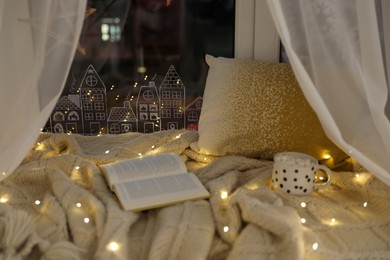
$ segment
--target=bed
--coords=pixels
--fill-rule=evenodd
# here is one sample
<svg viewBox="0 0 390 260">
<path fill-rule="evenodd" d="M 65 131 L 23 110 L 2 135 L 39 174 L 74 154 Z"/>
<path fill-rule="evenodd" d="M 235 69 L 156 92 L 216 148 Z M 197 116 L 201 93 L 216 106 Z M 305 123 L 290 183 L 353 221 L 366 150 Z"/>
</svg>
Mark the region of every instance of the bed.
<svg viewBox="0 0 390 260">
<path fill-rule="evenodd" d="M 390 259 L 390 188 L 375 177 L 351 157 L 343 152 L 326 137 L 320 123 L 300 92 L 289 65 L 276 64 L 259 61 L 208 57 L 206 59 L 210 67 L 198 131 L 184 130 L 161 131 L 148 134 L 139 133 L 93 136 L 42 133 L 21 164 L 12 174 L 0 183 L 0 259 L 382 259 Z M 166 152 L 177 153 L 186 164 L 188 171 L 195 174 L 211 194 L 209 199 L 191 201 L 139 212 L 124 211 L 108 186 L 101 169 L 101 165 L 135 157 Z M 287 194 L 273 189 L 270 181 L 273 164 L 272 156 L 279 151 L 297 151 L 310 154 L 334 171 L 331 187 L 303 196 Z M 220 95 L 221 91 L 231 95 Z"/>
</svg>

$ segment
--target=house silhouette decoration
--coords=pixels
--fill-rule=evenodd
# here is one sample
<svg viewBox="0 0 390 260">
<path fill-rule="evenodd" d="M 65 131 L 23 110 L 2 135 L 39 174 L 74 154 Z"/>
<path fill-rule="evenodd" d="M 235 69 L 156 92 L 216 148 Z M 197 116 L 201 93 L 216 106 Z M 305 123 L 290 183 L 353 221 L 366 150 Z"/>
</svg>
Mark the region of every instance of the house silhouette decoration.
<svg viewBox="0 0 390 260">
<path fill-rule="evenodd" d="M 120 134 L 130 132 L 150 133 L 163 130 L 188 128 L 186 129 L 197 130 L 203 98 L 199 96 L 186 107 L 185 105 L 186 97 L 185 86 L 173 65 L 170 66 L 161 84 L 157 88 L 155 80 L 148 81 L 148 85 L 141 86 L 135 100 L 135 104 L 131 104 L 131 100 L 123 100 L 123 106 L 107 108 L 107 99 L 106 86 L 92 65 L 89 65 L 82 79 L 78 90 L 78 94 L 71 94 L 63 96 L 59 99 L 45 127 L 45 131 L 56 133 L 75 133 L 89 135 L 108 134 Z"/>
</svg>

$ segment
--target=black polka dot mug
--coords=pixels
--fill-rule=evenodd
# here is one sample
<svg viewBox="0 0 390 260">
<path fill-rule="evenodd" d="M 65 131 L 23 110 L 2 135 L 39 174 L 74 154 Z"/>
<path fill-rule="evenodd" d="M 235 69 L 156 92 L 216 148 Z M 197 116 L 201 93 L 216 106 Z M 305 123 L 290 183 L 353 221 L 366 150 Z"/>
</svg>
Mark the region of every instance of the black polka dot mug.
<svg viewBox="0 0 390 260">
<path fill-rule="evenodd" d="M 275 155 L 274 158 L 274 163 L 272 173 L 272 184 L 274 189 L 280 190 L 286 193 L 298 195 L 303 195 L 308 194 L 315 190 L 326 188 L 331 184 L 332 178 L 332 171 L 324 165 L 320 165 L 314 157 L 303 153 L 293 152 L 283 152 Z M 326 179 L 318 176 L 321 171 L 327 175 Z"/>
</svg>

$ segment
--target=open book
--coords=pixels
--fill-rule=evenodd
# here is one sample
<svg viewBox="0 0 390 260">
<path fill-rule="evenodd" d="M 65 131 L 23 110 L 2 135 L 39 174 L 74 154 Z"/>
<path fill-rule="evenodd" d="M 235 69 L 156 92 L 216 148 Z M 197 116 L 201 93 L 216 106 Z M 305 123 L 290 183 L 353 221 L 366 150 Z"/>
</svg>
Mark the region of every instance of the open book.
<svg viewBox="0 0 390 260">
<path fill-rule="evenodd" d="M 132 210 L 136 211 L 159 207 L 184 201 L 189 200 L 208 198 L 210 195 L 203 185 L 193 173 L 188 173 L 185 165 L 178 155 L 171 153 L 164 153 L 153 155 L 130 159 L 102 165 L 101 166 L 111 190 L 115 192 L 122 206 L 126 210 Z"/>
</svg>

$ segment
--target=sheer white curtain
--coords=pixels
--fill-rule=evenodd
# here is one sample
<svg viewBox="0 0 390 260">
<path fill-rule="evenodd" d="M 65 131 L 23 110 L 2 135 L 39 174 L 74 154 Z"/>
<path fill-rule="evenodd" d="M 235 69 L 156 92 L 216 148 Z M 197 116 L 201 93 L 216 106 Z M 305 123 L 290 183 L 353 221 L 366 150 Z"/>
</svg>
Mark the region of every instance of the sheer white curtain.
<svg viewBox="0 0 390 260">
<path fill-rule="evenodd" d="M 36 139 L 41 129 L 47 120 L 63 88 L 77 45 L 83 22 L 86 5 L 86 0 L 0 0 L 0 125 L 0 181 L 9 175 L 20 163 Z"/>
<path fill-rule="evenodd" d="M 388 32 L 390 24 L 386 24 L 383 14 L 389 6 L 385 1 L 362 0 L 268 0 L 268 4 L 278 31 L 287 52 L 297 78 L 308 101 L 316 112 L 329 138 L 384 182 L 390 185 L 390 124 L 385 110 L 388 97 L 388 89 L 385 56 L 390 53 L 390 49 L 386 49 Z"/>
</svg>

